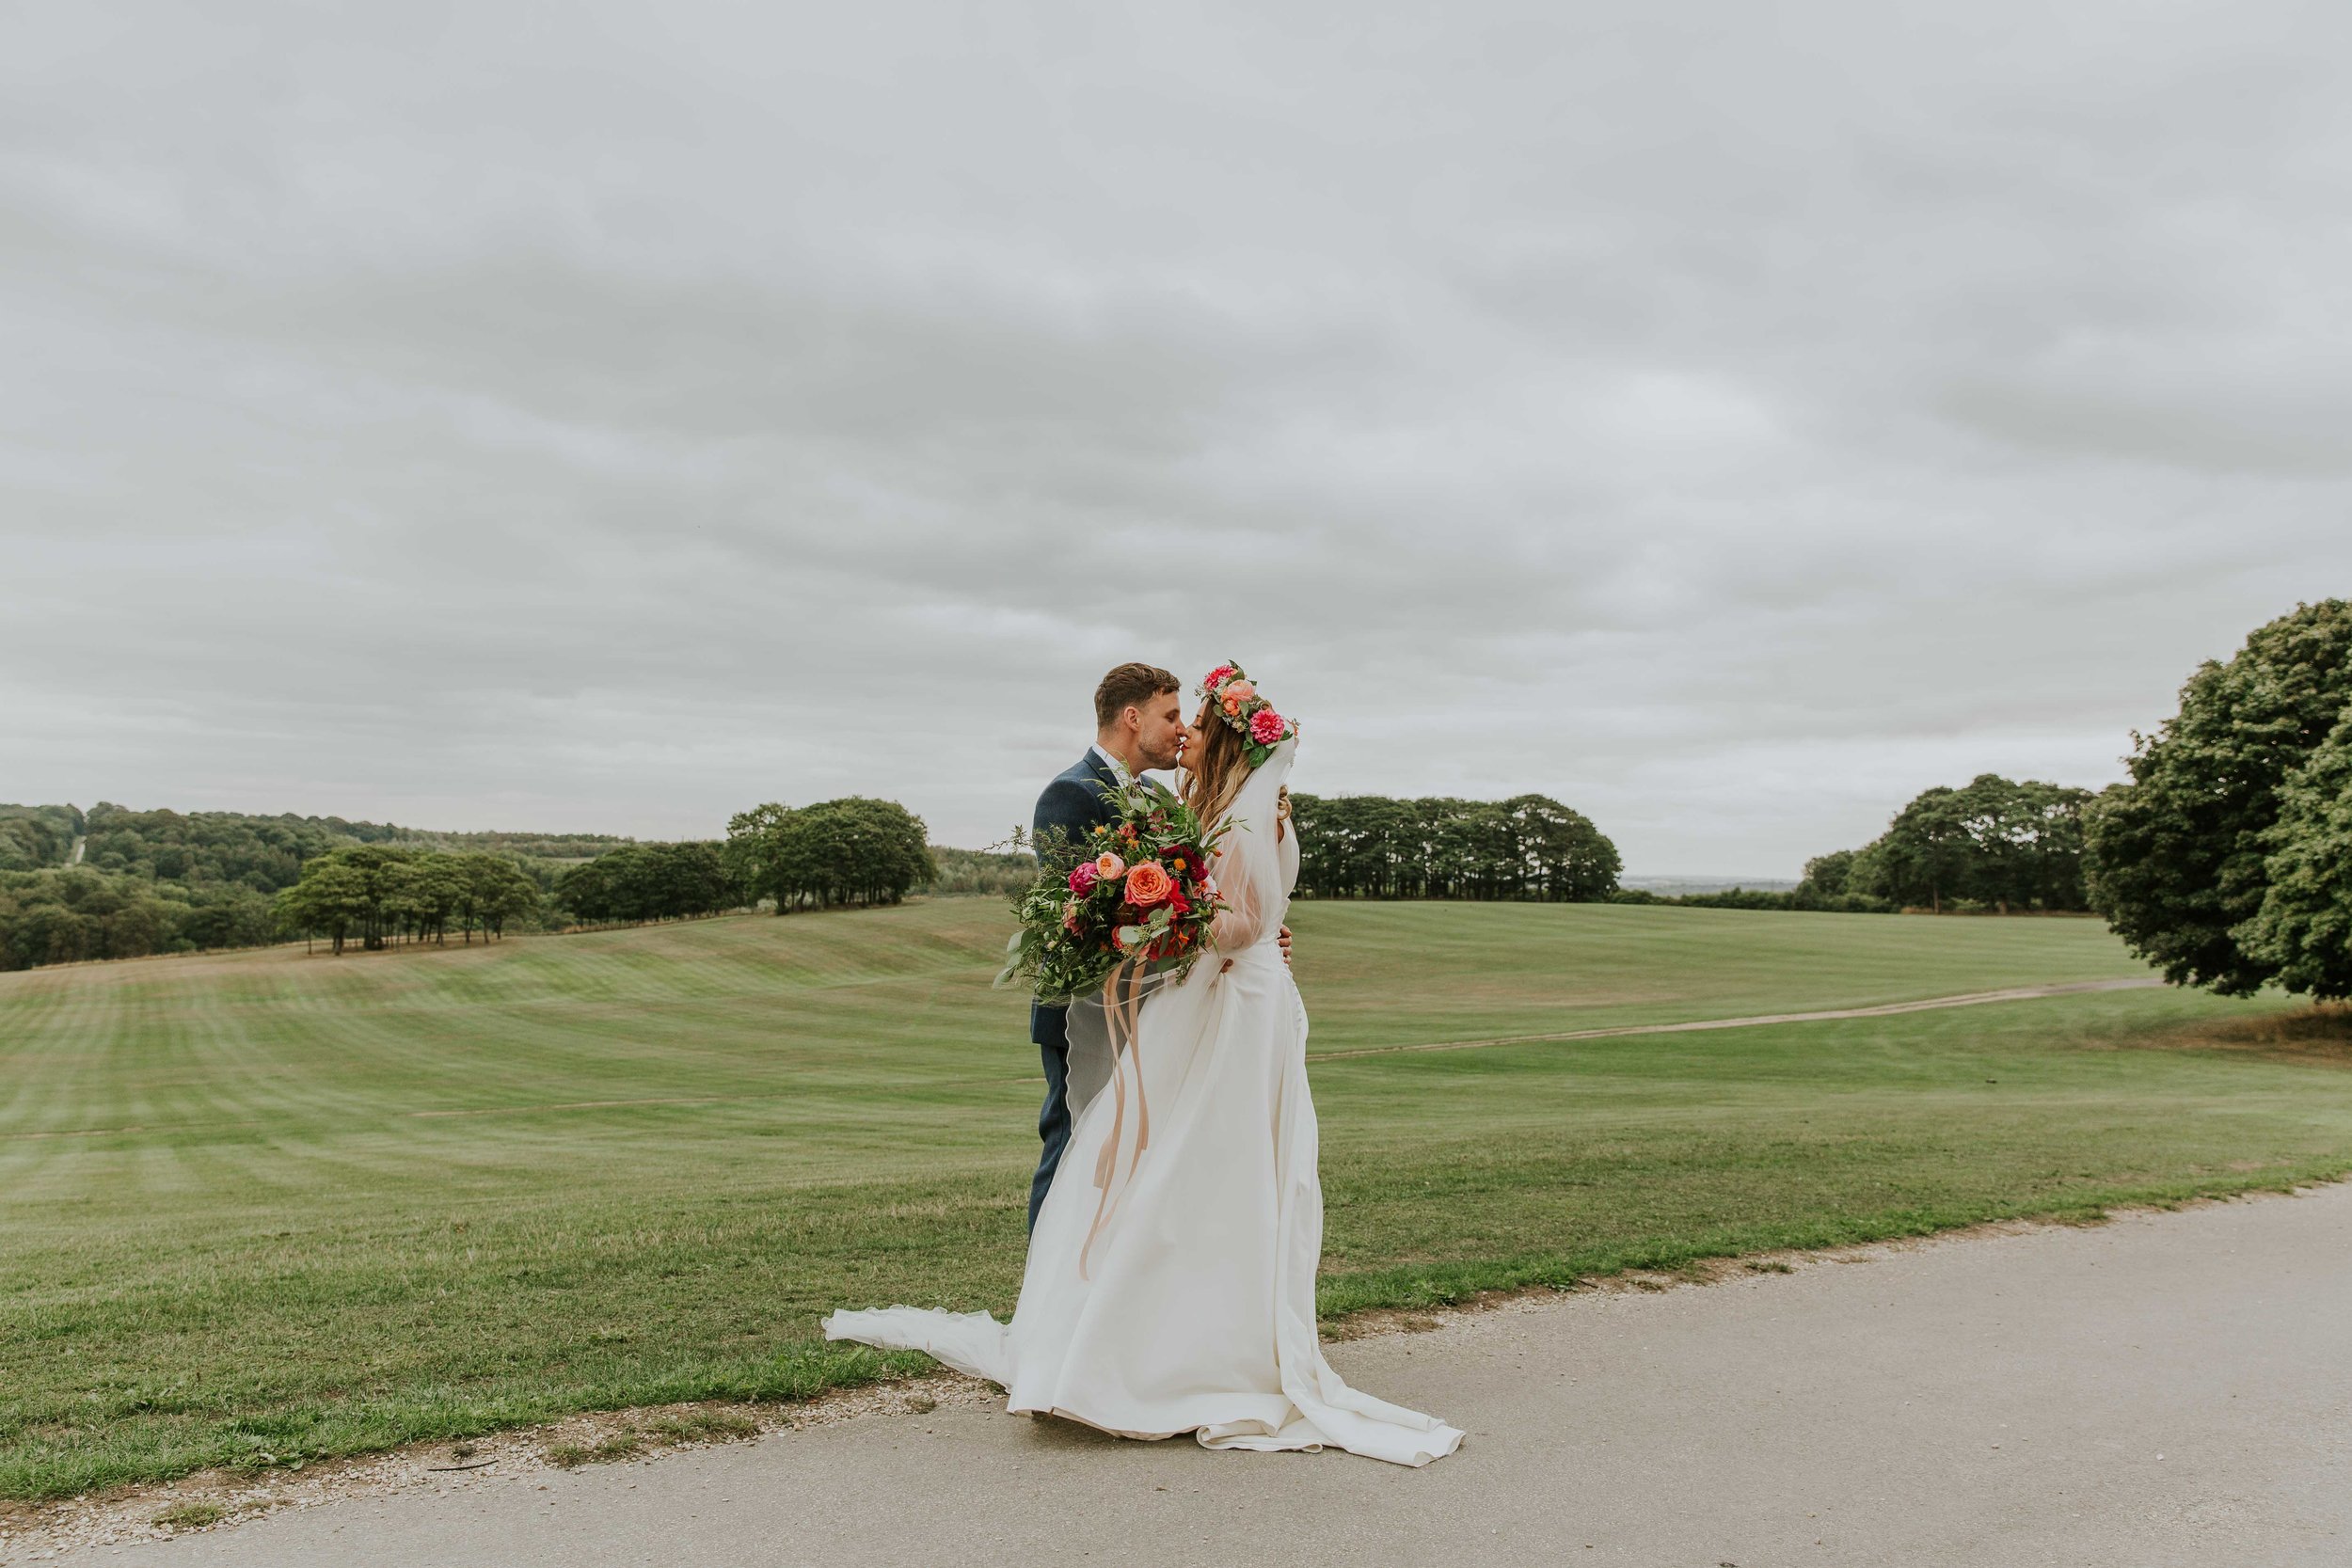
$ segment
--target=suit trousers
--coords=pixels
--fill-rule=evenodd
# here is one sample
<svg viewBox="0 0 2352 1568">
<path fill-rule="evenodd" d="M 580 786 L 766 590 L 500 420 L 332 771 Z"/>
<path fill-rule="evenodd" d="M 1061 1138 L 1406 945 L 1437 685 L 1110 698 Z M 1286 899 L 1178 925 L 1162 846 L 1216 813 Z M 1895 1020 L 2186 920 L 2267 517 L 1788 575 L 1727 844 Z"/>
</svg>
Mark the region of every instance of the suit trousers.
<svg viewBox="0 0 2352 1568">
<path fill-rule="evenodd" d="M 1067 1099 L 1068 1056 L 1067 1008 L 1032 1006 L 1032 1040 L 1039 1045 L 1047 1088 L 1039 1117 L 1039 1133 L 1043 1147 L 1032 1184 L 1028 1208 L 1028 1226 L 1032 1232 L 1071 1133 L 1072 1119 Z"/>
</svg>

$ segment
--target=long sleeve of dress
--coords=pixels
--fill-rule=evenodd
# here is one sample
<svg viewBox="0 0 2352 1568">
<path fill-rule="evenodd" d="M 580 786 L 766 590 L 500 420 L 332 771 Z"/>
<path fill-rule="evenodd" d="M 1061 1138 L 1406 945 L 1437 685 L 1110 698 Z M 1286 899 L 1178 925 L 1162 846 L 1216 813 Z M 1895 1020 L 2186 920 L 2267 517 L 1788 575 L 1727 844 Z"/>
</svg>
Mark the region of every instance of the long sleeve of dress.
<svg viewBox="0 0 2352 1568">
<path fill-rule="evenodd" d="M 1279 789 L 1288 767 L 1267 767 L 1260 770 L 1242 791 L 1227 819 L 1229 824 L 1212 857 L 1212 874 L 1228 907 L 1212 921 L 1211 944 L 1230 956 L 1273 937 L 1288 911 L 1288 887 L 1277 838 Z"/>
<path fill-rule="evenodd" d="M 1212 873 L 1226 907 L 1212 919 L 1211 943 L 1221 952 L 1235 953 L 1255 944 L 1263 931 L 1264 891 L 1252 874 L 1251 857 L 1242 841 L 1251 836 L 1246 828 L 1230 832 L 1212 859 Z"/>
</svg>

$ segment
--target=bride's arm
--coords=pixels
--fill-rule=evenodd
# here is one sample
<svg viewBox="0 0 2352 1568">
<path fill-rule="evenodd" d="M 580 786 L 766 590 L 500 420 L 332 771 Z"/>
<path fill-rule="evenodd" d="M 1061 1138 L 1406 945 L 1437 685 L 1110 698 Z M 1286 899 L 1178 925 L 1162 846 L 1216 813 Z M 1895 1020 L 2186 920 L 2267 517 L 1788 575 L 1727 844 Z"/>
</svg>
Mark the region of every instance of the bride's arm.
<svg viewBox="0 0 2352 1568">
<path fill-rule="evenodd" d="M 1212 917 L 1210 943 L 1221 951 L 1233 954 L 1255 944 L 1263 931 L 1263 868 L 1256 865 L 1258 847 L 1247 827 L 1230 828 L 1211 856 L 1211 874 L 1226 907 Z"/>
</svg>

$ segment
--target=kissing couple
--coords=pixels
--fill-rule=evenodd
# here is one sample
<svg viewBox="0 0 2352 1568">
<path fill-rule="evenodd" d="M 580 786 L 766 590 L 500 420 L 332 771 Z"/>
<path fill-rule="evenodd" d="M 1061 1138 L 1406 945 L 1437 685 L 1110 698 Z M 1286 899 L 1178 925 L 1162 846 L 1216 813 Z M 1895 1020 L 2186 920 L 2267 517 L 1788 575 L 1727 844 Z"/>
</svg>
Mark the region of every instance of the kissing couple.
<svg viewBox="0 0 2352 1568">
<path fill-rule="evenodd" d="M 1209 672 L 1187 721 L 1174 675 L 1132 662 L 1106 673 L 1095 693 L 1095 744 L 1040 796 L 1034 825 L 1041 855 L 1118 819 L 1120 796 L 1148 770 L 1181 767 L 1175 793 L 1216 835 L 1209 868 L 1219 901 L 1203 960 L 1149 992 L 1118 1051 L 1116 1095 L 1073 1078 L 1068 1009 L 1033 1006 L 1032 1035 L 1043 1053 L 1048 1087 L 1040 1127 L 1045 1149 L 1032 1187 L 1029 1250 L 1013 1319 L 900 1306 L 831 1313 L 825 1337 L 918 1352 L 1006 1388 L 1010 1411 L 1059 1416 L 1122 1436 L 1154 1440 L 1191 1432 L 1206 1449 L 1314 1451 L 1328 1447 L 1416 1467 L 1454 1452 L 1465 1434 L 1438 1419 L 1351 1389 L 1323 1357 L 1314 1291 L 1324 1229 L 1316 1123 L 1306 1069 L 1307 1016 L 1288 964 L 1285 919 L 1300 860 L 1285 792 L 1297 734 L 1236 664 Z"/>
</svg>

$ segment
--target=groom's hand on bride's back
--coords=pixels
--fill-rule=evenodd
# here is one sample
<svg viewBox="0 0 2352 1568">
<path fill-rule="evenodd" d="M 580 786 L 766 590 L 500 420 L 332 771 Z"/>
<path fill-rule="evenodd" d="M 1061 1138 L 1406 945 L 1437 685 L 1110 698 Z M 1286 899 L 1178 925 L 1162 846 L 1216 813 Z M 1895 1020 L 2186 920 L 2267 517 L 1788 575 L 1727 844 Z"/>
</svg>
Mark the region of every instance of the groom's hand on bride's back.
<svg viewBox="0 0 2352 1568">
<path fill-rule="evenodd" d="M 1291 962 L 1292 951 L 1292 931 L 1286 925 L 1279 928 L 1279 943 L 1283 960 L 1287 966 Z"/>
</svg>

